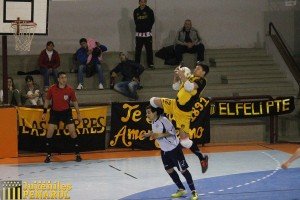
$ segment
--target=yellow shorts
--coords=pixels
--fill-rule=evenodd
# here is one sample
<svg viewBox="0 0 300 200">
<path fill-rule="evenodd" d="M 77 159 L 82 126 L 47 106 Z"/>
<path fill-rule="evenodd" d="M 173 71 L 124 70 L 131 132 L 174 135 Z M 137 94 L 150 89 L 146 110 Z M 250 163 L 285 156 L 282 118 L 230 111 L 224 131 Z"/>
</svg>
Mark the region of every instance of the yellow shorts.
<svg viewBox="0 0 300 200">
<path fill-rule="evenodd" d="M 186 112 L 182 111 L 178 108 L 176 103 L 176 99 L 161 98 L 162 105 L 163 107 L 164 113 L 171 115 L 172 115 L 172 119 L 174 119 L 176 123 L 176 128 L 180 129 L 181 127 L 185 133 L 189 134 L 190 125 L 191 115 L 192 117 L 192 112 Z"/>
</svg>

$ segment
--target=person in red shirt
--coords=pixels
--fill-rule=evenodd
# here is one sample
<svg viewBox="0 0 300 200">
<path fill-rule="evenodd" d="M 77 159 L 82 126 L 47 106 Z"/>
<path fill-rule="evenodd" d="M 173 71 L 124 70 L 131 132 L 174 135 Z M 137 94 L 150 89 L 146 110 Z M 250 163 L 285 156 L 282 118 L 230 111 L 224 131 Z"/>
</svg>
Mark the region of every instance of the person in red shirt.
<svg viewBox="0 0 300 200">
<path fill-rule="evenodd" d="M 67 77 L 65 72 L 58 72 L 58 83 L 51 86 L 48 91 L 46 97 L 44 105 L 44 112 L 43 110 L 42 120 L 45 120 L 47 112 L 48 107 L 51 99 L 52 103 L 50 112 L 50 116 L 48 124 L 48 128 L 46 136 L 46 148 L 47 154 L 46 158 L 44 162 L 47 163 L 51 162 L 51 153 L 52 139 L 54 131 L 58 125 L 61 120 L 69 131 L 71 137 L 74 144 L 74 149 L 76 157 L 76 162 L 80 162 L 82 159 L 79 152 L 79 144 L 72 115 L 72 111 L 70 105 L 71 100 L 74 106 L 77 113 L 77 118 L 81 123 L 82 120 L 79 109 L 78 103 L 74 89 L 67 85 Z"/>
<path fill-rule="evenodd" d="M 40 54 L 38 63 L 40 68 L 41 75 L 43 76 L 44 80 L 44 87 L 46 90 L 49 86 L 49 78 L 51 74 L 53 77 L 54 82 L 57 83 L 57 77 L 58 71 L 57 69 L 60 65 L 60 58 L 58 53 L 55 49 L 54 51 L 54 44 L 52 41 L 48 41 L 46 45 L 46 49 L 42 50 Z"/>
</svg>

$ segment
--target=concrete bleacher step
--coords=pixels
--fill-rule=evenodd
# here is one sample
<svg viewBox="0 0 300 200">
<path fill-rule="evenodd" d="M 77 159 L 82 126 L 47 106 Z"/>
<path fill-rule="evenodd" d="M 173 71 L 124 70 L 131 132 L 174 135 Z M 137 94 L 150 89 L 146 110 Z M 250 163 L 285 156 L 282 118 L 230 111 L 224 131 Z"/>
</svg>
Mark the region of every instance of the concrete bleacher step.
<svg viewBox="0 0 300 200">
<path fill-rule="evenodd" d="M 255 65 L 260 66 L 269 65 L 273 65 L 275 64 L 273 60 L 265 60 L 259 61 L 261 60 L 244 61 L 237 61 L 231 60 L 233 61 L 226 61 L 218 62 L 216 63 L 216 67 L 234 66 L 246 66 Z"/>
<path fill-rule="evenodd" d="M 232 80 L 233 78 L 233 80 L 238 79 L 249 79 L 254 78 L 252 79 L 269 78 L 286 78 L 286 74 L 282 73 L 280 73 L 280 71 L 278 72 L 271 72 L 267 74 L 254 74 L 256 75 L 250 74 L 241 74 L 240 72 L 239 76 L 237 76 L 234 74 L 230 74 L 224 75 L 224 79 Z"/>
<path fill-rule="evenodd" d="M 223 62 L 241 62 L 258 61 L 272 61 L 274 60 L 270 57 L 264 56 L 266 57 L 261 57 L 255 56 L 247 57 L 243 56 L 243 57 L 238 56 L 236 57 L 229 57 L 219 58 L 215 58 L 216 63 Z"/>
<path fill-rule="evenodd" d="M 247 92 L 250 93 L 255 94 L 255 92 L 259 92 L 264 91 L 265 93 L 272 94 L 274 92 L 279 91 L 283 91 L 287 92 L 291 91 L 291 92 L 295 90 L 295 89 L 289 86 L 280 86 L 280 85 L 274 88 L 274 86 L 270 85 L 271 86 L 258 87 L 254 87 L 244 88 L 246 87 L 240 88 L 227 88 L 227 91 L 225 92 L 233 92 L 242 93 L 240 92 L 247 93 Z M 214 90 L 221 90 L 218 88 Z M 210 89 L 208 90 L 212 90 L 214 89 Z"/>
<path fill-rule="evenodd" d="M 209 53 L 206 52 L 205 54 L 205 58 L 212 58 L 216 59 L 229 58 L 238 58 L 236 57 L 250 58 L 255 57 L 260 58 L 269 57 L 269 55 L 265 52 L 260 52 L 255 51 L 255 52 L 238 53 L 226 53 L 222 54 L 222 53 L 217 54 Z"/>
<path fill-rule="evenodd" d="M 246 70 L 229 70 L 217 71 L 213 71 L 214 74 L 222 75 L 226 77 L 226 76 L 230 75 L 231 76 L 238 76 L 245 75 L 250 75 L 254 76 L 258 74 L 269 74 L 267 73 L 276 74 L 281 74 L 282 72 L 279 68 L 267 69 L 260 69 L 256 68 L 258 69 Z"/>
<path fill-rule="evenodd" d="M 265 49 L 259 48 L 228 48 L 224 49 L 208 49 L 204 52 L 209 55 L 222 54 L 237 54 L 254 53 L 260 53 L 264 54 L 266 53 Z"/>
<path fill-rule="evenodd" d="M 154 71 L 145 71 L 142 77 L 142 85 L 145 87 L 159 87 L 168 86 L 170 89 L 173 81 L 172 70 L 156 70 Z M 229 88 L 234 86 L 239 88 L 246 87 L 254 87 L 253 84 L 241 84 L 241 81 L 237 82 L 239 83 L 232 86 L 227 85 L 220 85 L 220 77 L 218 73 L 210 73 L 207 78 L 207 84 L 208 82 L 207 88 L 218 87 L 221 89 Z M 236 71 L 235 74 L 229 74 L 234 77 L 231 79 L 227 79 L 230 81 L 227 83 L 234 83 L 234 79 L 245 79 L 245 77 L 250 77 L 254 79 L 259 79 L 257 78 L 264 79 L 259 84 L 263 87 L 267 77 L 260 75 L 253 77 L 250 76 L 250 74 L 240 74 L 236 77 L 237 73 Z M 95 76 L 89 78 L 85 78 L 85 89 L 96 89 L 98 81 L 96 74 Z M 68 83 L 74 87 L 78 86 L 77 85 L 77 74 L 68 74 Z M 15 81 L 16 85 L 21 86 L 24 82 L 25 76 L 16 76 Z M 39 75 L 33 75 L 35 81 L 41 85 L 43 84 L 42 77 Z M 108 74 L 105 74 L 106 80 L 106 84 L 104 85 L 108 88 L 109 79 Z M 278 79 L 276 84 L 281 84 L 293 86 L 287 82 L 278 82 Z M 274 85 L 271 81 L 271 83 L 266 82 L 268 84 Z M 279 74 L 279 77 L 282 77 L 284 75 Z M 271 74 L 267 75 L 271 77 Z M 273 76 L 277 76 L 276 74 Z"/>
<path fill-rule="evenodd" d="M 288 91 L 288 90 L 283 91 L 282 89 L 276 91 L 270 90 L 270 87 L 267 91 L 263 90 L 264 91 L 258 90 L 246 91 L 240 90 L 242 91 L 232 90 L 222 91 L 210 90 L 206 90 L 203 92 L 203 96 L 210 97 L 224 97 L 241 96 L 246 96 L 269 95 L 273 97 L 284 96 L 295 96 L 295 91 L 293 90 Z"/>
<path fill-rule="evenodd" d="M 222 97 L 231 96 L 235 94 L 238 94 L 242 96 L 260 95 L 283 96 L 289 96 L 295 94 L 295 90 L 290 83 L 282 83 L 274 88 L 274 85 L 266 83 L 267 84 L 259 84 L 249 85 L 243 86 L 242 84 L 216 85 L 212 84 L 207 86 L 202 95 L 212 97 Z M 113 90 L 81 90 L 77 91 L 77 95 L 80 102 L 91 103 L 104 103 L 117 101 L 118 102 L 128 101 L 128 98 L 118 93 Z M 148 101 L 151 97 L 155 96 L 160 97 L 175 98 L 177 92 L 168 87 L 145 87 L 141 90 L 138 91 L 139 97 L 139 101 Z"/>
<path fill-rule="evenodd" d="M 272 58 L 268 56 L 264 50 L 260 49 L 238 49 L 240 50 L 234 49 L 221 49 L 217 50 L 207 49 L 205 53 L 205 62 L 208 63 L 210 58 L 211 58 L 215 59 L 218 63 L 218 61 L 224 61 L 228 60 L 244 58 L 245 59 L 241 61 L 247 61 L 252 58 L 257 57 L 260 61 L 260 59 L 265 60 L 272 60 Z M 190 67 L 194 67 L 197 60 L 196 61 L 196 56 L 193 54 L 184 54 L 183 58 L 183 62 L 186 66 Z M 163 68 L 170 67 L 169 65 L 164 65 L 164 60 L 158 58 L 154 58 L 154 62 L 156 67 L 158 68 L 163 67 Z M 145 52 L 142 59 L 142 61 L 146 62 L 145 61 Z M 131 55 L 135 55 L 132 52 Z M 222 66 L 224 65 L 219 65 Z"/>
<path fill-rule="evenodd" d="M 250 96 L 258 94 L 259 95 L 272 95 L 270 96 L 277 95 L 286 95 L 295 94 L 296 90 L 293 88 L 289 86 L 278 86 L 274 88 L 273 86 L 266 86 L 264 87 L 259 87 L 239 88 L 227 88 L 226 90 L 224 89 L 219 89 L 207 88 L 203 93 L 203 95 L 207 95 L 212 97 L 216 97 L 231 96 L 235 94 L 242 94 L 246 96 Z"/>
<path fill-rule="evenodd" d="M 252 84 L 246 83 L 241 83 L 225 84 L 219 85 L 221 84 L 213 84 L 207 85 L 207 88 L 210 89 L 218 89 L 222 90 L 231 89 L 250 88 L 268 87 L 274 87 L 274 83 L 270 82 L 272 83 L 265 82 L 267 83 L 250 83 Z M 279 86 L 284 87 L 293 87 L 293 84 L 287 81 L 280 81 L 275 85 Z"/>
<path fill-rule="evenodd" d="M 19 71 L 23 71 L 26 72 L 38 69 L 38 55 L 8 55 L 8 66 L 9 74 L 14 75 Z M 225 57 L 226 59 L 233 58 L 247 57 L 252 54 L 256 54 L 259 55 L 263 53 L 266 54 L 265 50 L 259 49 L 231 49 L 211 50 L 207 49 L 205 59 L 207 63 L 210 57 L 220 58 Z M 111 70 L 119 61 L 119 52 L 105 52 L 103 58 L 103 69 L 107 70 Z M 72 59 L 73 53 L 63 53 L 65 54 L 60 54 L 61 66 L 58 70 L 69 72 L 73 65 Z M 186 65 L 190 67 L 194 67 L 196 60 L 196 56 L 193 54 L 184 54 L 183 58 Z M 174 67 L 168 65 L 164 65 L 164 60 L 154 57 L 155 68 L 170 68 L 174 69 Z M 146 59 L 145 52 L 143 52 L 142 55 L 141 63 L 146 66 Z M 134 53 L 129 51 L 129 55 L 132 60 L 134 57 Z M 223 66 L 222 61 L 219 66 Z"/>
<path fill-rule="evenodd" d="M 271 77 L 273 78 L 260 78 L 250 77 L 252 78 L 248 78 L 240 79 L 241 78 L 234 79 L 230 79 L 226 81 L 223 82 L 223 84 L 234 84 L 232 83 L 239 84 L 243 84 L 260 83 L 273 83 L 275 88 L 277 85 L 277 81 L 278 83 L 279 78 L 275 77 L 276 78 Z"/>
<path fill-rule="evenodd" d="M 234 58 L 238 58 L 243 57 L 250 58 L 254 56 L 256 56 L 260 58 L 263 57 L 268 57 L 262 59 L 271 59 L 266 53 L 263 49 L 219 49 L 215 50 L 213 49 L 209 49 L 205 51 L 205 61 L 208 62 L 209 58 L 214 58 L 218 59 L 227 58 L 227 59 Z M 197 60 L 195 54 L 188 54 L 188 53 L 183 55 L 183 61 L 187 66 L 192 67 L 193 67 Z M 157 58 L 154 57 L 154 62 L 155 64 L 158 68 L 163 67 L 168 67 L 168 65 L 164 65 L 164 60 Z M 141 62 L 145 64 L 146 59 L 145 58 L 145 52 L 143 52 Z M 129 54 L 132 58 L 134 56 L 134 52 L 129 52 Z"/>
<path fill-rule="evenodd" d="M 246 71 L 250 72 L 251 71 L 268 70 L 272 71 L 273 70 L 279 70 L 279 67 L 275 65 L 262 65 L 264 66 L 256 65 L 250 65 L 248 66 L 226 66 L 218 67 L 220 66 L 212 67 L 210 68 L 210 72 L 229 72 L 242 71 Z"/>
<path fill-rule="evenodd" d="M 145 70 L 141 77 L 141 84 L 144 86 L 151 86 L 155 87 L 162 86 L 171 86 L 173 82 L 173 73 L 174 73 L 173 69 L 157 69 L 155 70 Z M 96 89 L 98 85 L 98 77 L 96 73 L 94 76 L 88 78 L 84 78 L 84 87 L 87 89 Z M 75 73 L 67 73 L 68 81 L 68 83 L 74 87 L 77 87 L 77 74 Z M 25 75 L 17 75 L 15 76 L 14 77 L 14 81 L 17 86 L 22 86 L 25 82 Z M 207 82 L 210 84 L 211 83 L 221 83 L 220 75 L 216 74 L 211 74 L 210 77 Z M 105 81 L 104 86 L 107 88 L 109 88 L 110 79 L 110 75 L 108 70 L 104 70 L 104 77 Z M 43 79 L 41 75 L 32 75 L 36 83 L 38 83 L 41 87 L 43 84 Z M 54 82 L 51 79 L 52 83 Z M 1 83 L 0 83 L 1 86 L 3 84 Z"/>
<path fill-rule="evenodd" d="M 19 71 L 23 71 L 26 72 L 34 70 L 39 69 L 38 64 L 38 55 L 9 55 L 8 58 L 8 70 L 10 74 L 16 74 L 18 70 Z M 119 61 L 119 53 L 117 52 L 105 52 L 104 56 L 103 64 L 103 68 L 107 70 L 111 70 Z M 65 53 L 60 55 L 61 67 L 60 65 L 59 70 L 63 71 L 68 72 L 73 68 L 73 63 L 72 59 L 73 55 L 72 53 Z M 1 55 L 0 58 L 2 59 Z"/>
<path fill-rule="evenodd" d="M 260 82 L 267 82 L 274 81 L 274 83 L 278 82 L 278 80 L 283 80 L 287 78 L 285 73 L 284 73 L 279 70 L 275 71 L 265 71 L 265 73 L 262 73 L 262 71 L 258 73 L 250 73 L 244 72 L 246 73 L 241 72 L 227 73 L 222 73 L 221 77 L 222 83 L 226 84 L 231 83 L 242 83 Z M 276 80 L 277 78 L 277 82 Z"/>
<path fill-rule="evenodd" d="M 289 91 L 284 91 L 284 93 L 281 89 L 280 91 L 257 91 L 256 90 L 255 95 L 269 95 L 273 97 L 288 96 L 295 96 L 296 92 L 295 90 Z M 252 96 L 247 92 L 241 92 L 237 94 L 240 96 Z"/>
<path fill-rule="evenodd" d="M 298 89 L 294 89 L 292 83 L 274 62 L 264 49 L 255 48 L 251 49 L 208 49 L 205 53 L 205 62 L 212 58 L 216 61 L 216 67 L 210 67 L 210 72 L 207 77 L 207 86 L 203 94 L 212 97 L 231 96 L 236 94 L 245 96 L 258 95 L 273 95 L 277 96 L 284 95 L 296 95 Z M 85 78 L 85 89 L 81 91 L 77 91 L 78 97 L 82 103 L 103 103 L 115 101 L 128 101 L 128 98 L 123 96 L 112 90 L 109 90 L 109 72 L 119 61 L 118 52 L 105 52 L 102 65 L 104 70 L 105 81 L 104 85 L 106 89 L 103 91 L 97 90 L 98 82 L 97 74 L 89 78 Z M 175 97 L 176 92 L 172 90 L 171 85 L 173 81 L 173 71 L 175 66 L 164 65 L 164 60 L 154 57 L 155 66 L 155 70 L 146 69 L 142 75 L 141 78 L 144 89 L 138 91 L 141 100 L 147 100 L 153 96 Z M 29 71 L 37 69 L 37 63 L 38 55 L 21 55 L 17 56 L 8 56 L 9 72 L 14 78 L 18 86 L 23 85 L 25 76 L 16 76 L 17 71 Z M 72 53 L 67 54 L 61 54 L 61 67 L 58 69 L 68 72 L 73 67 L 72 58 Z M 183 58 L 186 65 L 192 68 L 194 67 L 196 60 L 195 54 L 184 54 Z M 77 87 L 77 74 L 72 73 L 68 73 L 68 83 L 74 87 Z M 34 75 L 34 79 L 42 86 L 43 83 L 41 75 Z M 141 61 L 145 66 L 146 60 L 145 52 L 143 52 Z M 133 59 L 134 53 L 129 51 L 129 56 Z"/>
</svg>

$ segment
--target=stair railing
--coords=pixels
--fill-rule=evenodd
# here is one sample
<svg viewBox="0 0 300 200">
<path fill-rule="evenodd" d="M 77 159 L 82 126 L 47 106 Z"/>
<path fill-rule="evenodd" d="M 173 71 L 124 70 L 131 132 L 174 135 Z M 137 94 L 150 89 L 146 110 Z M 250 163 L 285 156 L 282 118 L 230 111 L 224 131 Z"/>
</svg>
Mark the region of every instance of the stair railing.
<svg viewBox="0 0 300 200">
<path fill-rule="evenodd" d="M 269 35 L 272 39 L 275 45 L 278 49 L 281 55 L 288 67 L 298 84 L 299 86 L 300 84 L 300 70 L 294 58 L 288 49 L 278 31 L 272 22 L 270 22 L 269 25 Z M 272 30 L 274 30 L 275 35 L 272 35 Z"/>
</svg>

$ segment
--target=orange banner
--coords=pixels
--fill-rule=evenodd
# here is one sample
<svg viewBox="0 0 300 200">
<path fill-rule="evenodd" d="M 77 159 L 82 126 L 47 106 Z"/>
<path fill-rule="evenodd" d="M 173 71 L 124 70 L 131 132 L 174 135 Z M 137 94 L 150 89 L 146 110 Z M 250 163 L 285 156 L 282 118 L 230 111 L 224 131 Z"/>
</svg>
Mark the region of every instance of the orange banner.
<svg viewBox="0 0 300 200">
<path fill-rule="evenodd" d="M 0 158 L 18 157 L 18 150 L 17 129 L 17 112 L 16 108 L 0 108 L 0 114 L 1 118 L 0 123 Z"/>
</svg>

